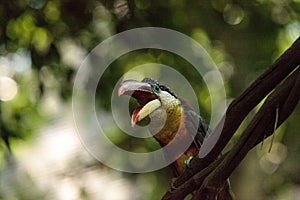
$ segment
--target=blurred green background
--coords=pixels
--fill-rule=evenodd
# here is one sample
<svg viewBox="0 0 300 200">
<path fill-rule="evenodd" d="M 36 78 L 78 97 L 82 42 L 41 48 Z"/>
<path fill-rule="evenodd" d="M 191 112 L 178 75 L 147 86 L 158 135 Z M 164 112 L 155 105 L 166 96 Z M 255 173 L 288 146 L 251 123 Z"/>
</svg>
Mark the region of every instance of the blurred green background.
<svg viewBox="0 0 300 200">
<path fill-rule="evenodd" d="M 217 65 L 222 74 L 225 84 L 228 103 L 236 97 L 282 53 L 286 50 L 300 34 L 300 0 L 265 0 L 243 1 L 218 0 L 206 1 L 177 1 L 173 0 L 159 1 L 127 0 L 1 0 L 0 7 L 0 154 L 0 199 L 103 199 L 122 200 L 141 199 L 145 200 L 160 199 L 170 186 L 172 175 L 170 169 L 166 168 L 155 172 L 140 174 L 131 174 L 119 172 L 106 167 L 92 157 L 81 144 L 74 127 L 71 107 L 73 83 L 76 71 L 87 54 L 102 41 L 117 33 L 137 27 L 156 26 L 176 30 L 193 38 L 203 46 Z M 233 174 L 231 178 L 232 188 L 238 199 L 249 200 L 255 199 L 284 200 L 300 199 L 300 134 L 300 106 L 277 131 L 272 151 L 268 153 L 270 143 L 269 139 L 252 151 Z M 116 60 L 106 71 L 100 82 L 96 98 L 97 106 L 110 114 L 111 93 L 118 79 L 126 72 L 136 66 L 151 62 L 156 62 L 171 66 L 183 74 L 194 88 L 200 104 L 201 114 L 209 120 L 210 107 L 209 94 L 201 78 L 195 74 L 195 70 L 182 59 L 172 54 L 157 50 L 144 50 L 131 53 Z M 111 139 L 116 145 L 136 151 L 148 151 L 156 148 L 157 144 L 152 141 L 146 143 L 128 136 L 116 128 L 111 128 Z M 242 125 L 227 148 L 232 146 L 253 115 L 253 111 Z"/>
</svg>

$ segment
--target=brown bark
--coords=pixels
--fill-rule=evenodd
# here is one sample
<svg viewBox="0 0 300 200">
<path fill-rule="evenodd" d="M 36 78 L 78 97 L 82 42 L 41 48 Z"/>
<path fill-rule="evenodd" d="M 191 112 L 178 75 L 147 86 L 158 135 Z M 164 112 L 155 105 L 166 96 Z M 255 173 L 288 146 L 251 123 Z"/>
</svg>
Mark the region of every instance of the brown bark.
<svg viewBox="0 0 300 200">
<path fill-rule="evenodd" d="M 221 121 L 213 132 L 212 136 L 221 130 L 221 134 L 211 151 L 204 158 L 194 158 L 191 162 L 190 167 L 174 182 L 172 190 L 166 193 L 163 199 L 183 199 L 185 196 L 194 191 L 194 199 L 211 199 L 210 197 L 221 191 L 227 179 L 251 149 L 266 138 L 274 133 L 274 125 L 276 129 L 286 120 L 293 111 L 298 103 L 300 98 L 300 36 L 289 49 L 283 53 L 280 57 L 237 98 L 230 104 L 223 119 L 224 125 Z M 232 149 L 221 157 L 217 158 L 250 111 L 260 102 L 267 96 L 269 96 L 263 105 L 244 131 L 239 139 Z M 204 143 L 200 152 L 200 156 L 209 149 L 210 145 L 215 143 L 216 138 L 210 136 Z"/>
</svg>

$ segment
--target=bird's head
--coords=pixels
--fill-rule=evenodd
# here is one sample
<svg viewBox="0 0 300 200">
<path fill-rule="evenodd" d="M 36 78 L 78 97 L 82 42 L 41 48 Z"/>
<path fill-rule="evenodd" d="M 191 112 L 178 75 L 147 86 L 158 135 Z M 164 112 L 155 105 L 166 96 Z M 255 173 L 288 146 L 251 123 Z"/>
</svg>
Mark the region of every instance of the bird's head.
<svg viewBox="0 0 300 200">
<path fill-rule="evenodd" d="M 177 115 L 181 114 L 180 102 L 175 93 L 174 93 L 167 87 L 163 85 L 159 84 L 157 80 L 150 78 L 145 78 L 140 82 L 133 80 L 127 80 L 122 82 L 118 90 L 118 95 L 127 95 L 131 96 L 137 100 L 140 105 L 134 111 L 131 117 L 131 122 L 133 126 L 140 121 L 147 117 L 151 115 L 151 119 L 155 120 L 158 122 L 167 121 L 165 122 L 172 121 L 174 125 L 176 121 L 180 120 L 180 116 Z"/>
</svg>

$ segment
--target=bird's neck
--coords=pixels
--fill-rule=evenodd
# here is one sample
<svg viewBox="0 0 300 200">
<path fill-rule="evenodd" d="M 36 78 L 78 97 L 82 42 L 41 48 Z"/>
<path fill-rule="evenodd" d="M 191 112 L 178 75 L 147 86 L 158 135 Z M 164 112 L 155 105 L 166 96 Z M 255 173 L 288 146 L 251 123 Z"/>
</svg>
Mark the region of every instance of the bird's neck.
<svg viewBox="0 0 300 200">
<path fill-rule="evenodd" d="M 159 110 L 155 113 L 156 117 L 150 118 L 155 120 L 151 122 L 150 131 L 154 136 L 155 139 L 163 146 L 167 145 L 176 135 L 179 129 L 180 125 L 182 121 L 183 113 L 183 109 L 180 104 L 179 100 L 176 100 L 177 102 L 171 106 L 166 109 Z"/>
</svg>

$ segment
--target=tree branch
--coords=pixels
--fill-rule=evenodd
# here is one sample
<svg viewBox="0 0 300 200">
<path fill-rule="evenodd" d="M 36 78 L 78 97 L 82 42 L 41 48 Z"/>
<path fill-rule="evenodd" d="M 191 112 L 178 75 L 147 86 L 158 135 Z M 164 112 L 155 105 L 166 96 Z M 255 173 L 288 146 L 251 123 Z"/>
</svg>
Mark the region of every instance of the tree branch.
<svg viewBox="0 0 300 200">
<path fill-rule="evenodd" d="M 296 106 L 300 98 L 299 92 L 292 98 L 297 100 L 293 104 L 289 104 L 289 109 L 282 109 L 283 105 L 286 105 L 286 101 L 290 95 L 290 91 L 294 90 L 291 88 L 296 88 L 300 89 L 300 68 L 298 68 L 292 75 L 269 96 L 264 104 L 245 130 L 240 138 L 236 144 L 225 157 L 225 159 L 206 177 L 199 193 L 201 197 L 207 192 L 207 188 L 211 189 L 216 189 L 215 187 L 220 183 L 225 182 L 226 180 L 251 149 L 257 144 L 262 141 L 265 135 L 269 136 L 274 133 L 274 125 L 276 122 L 276 110 L 278 109 L 281 111 L 278 119 L 277 128 L 282 124 L 284 120 L 288 117 Z"/>
<path fill-rule="evenodd" d="M 300 37 L 294 43 L 276 62 L 272 64 L 270 68 L 257 79 L 235 100 L 231 103 L 226 112 L 225 117 L 223 117 L 224 123 L 220 122 L 216 129 L 213 132 L 212 137 L 206 139 L 200 150 L 200 156 L 206 155 L 204 158 L 196 158 L 191 161 L 191 167 L 188 169 L 174 182 L 175 190 L 165 195 L 164 199 L 181 199 L 192 191 L 201 186 L 203 176 L 198 180 L 198 176 L 203 175 L 204 168 L 215 166 L 214 171 L 209 170 L 209 174 L 200 190 L 200 195 L 204 188 L 209 188 L 216 184 L 226 180 L 235 168 L 247 154 L 249 150 L 263 140 L 265 136 L 270 136 L 273 132 L 273 127 L 275 118 L 276 108 L 279 108 L 279 113 L 278 126 L 284 122 L 294 109 L 298 102 L 300 97 L 299 88 L 299 69 L 295 70 L 300 63 Z M 241 123 L 251 110 L 281 82 L 293 71 L 295 72 L 279 87 L 272 93 L 246 129 L 237 143 L 221 162 L 217 157 L 228 142 Z M 218 131 L 222 132 L 219 138 L 213 137 Z M 211 150 L 211 145 L 215 143 L 216 139 L 218 141 Z M 188 185 L 197 182 L 196 186 L 190 185 Z M 187 184 L 190 188 L 188 190 L 186 186 Z"/>
</svg>

